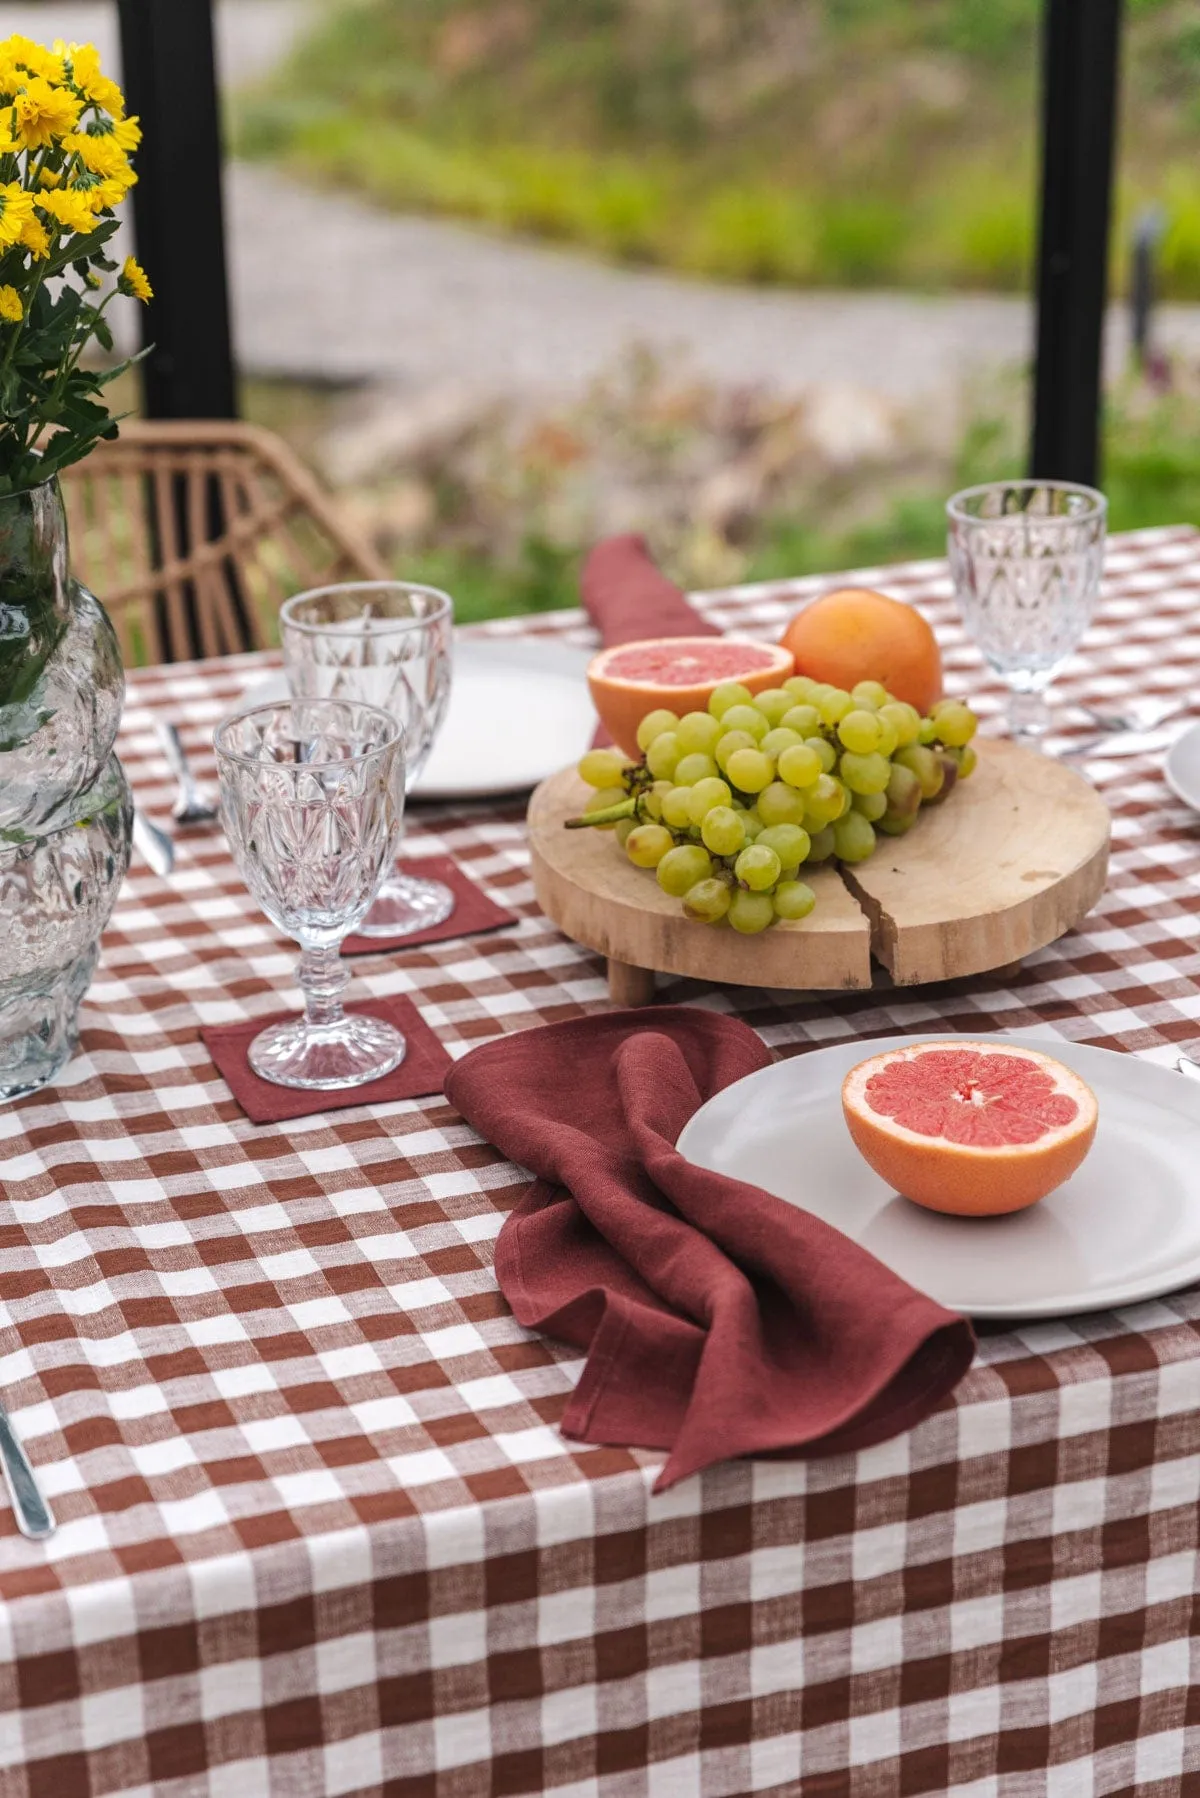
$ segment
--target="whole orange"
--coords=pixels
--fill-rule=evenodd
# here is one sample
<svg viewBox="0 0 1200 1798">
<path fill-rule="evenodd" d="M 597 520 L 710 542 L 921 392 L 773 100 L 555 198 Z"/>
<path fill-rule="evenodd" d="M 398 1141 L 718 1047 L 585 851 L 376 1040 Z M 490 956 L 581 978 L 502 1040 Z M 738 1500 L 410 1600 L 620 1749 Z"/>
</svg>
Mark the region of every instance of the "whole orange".
<svg viewBox="0 0 1200 1798">
<path fill-rule="evenodd" d="M 910 703 L 924 716 L 942 694 L 942 668 L 937 642 L 927 621 L 911 606 L 872 590 L 850 588 L 835 590 L 810 603 L 791 620 L 780 641 L 795 656 L 796 672 L 847 690 L 863 679 L 879 681 L 897 698 Z"/>
</svg>

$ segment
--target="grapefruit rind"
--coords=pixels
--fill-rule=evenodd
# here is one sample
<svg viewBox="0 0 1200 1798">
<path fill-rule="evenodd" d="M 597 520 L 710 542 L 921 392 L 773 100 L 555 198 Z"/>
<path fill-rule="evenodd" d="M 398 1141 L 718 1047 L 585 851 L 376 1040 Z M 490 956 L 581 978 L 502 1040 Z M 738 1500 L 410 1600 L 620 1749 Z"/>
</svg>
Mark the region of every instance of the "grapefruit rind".
<svg viewBox="0 0 1200 1798">
<path fill-rule="evenodd" d="M 870 1166 L 897 1191 L 927 1209 L 958 1215 L 991 1216 L 1028 1208 L 1064 1183 L 1085 1159 L 1094 1138 L 1097 1120 L 1096 1096 L 1080 1077 L 1052 1057 L 1027 1048 L 965 1039 L 912 1045 L 873 1056 L 849 1071 L 842 1088 L 843 1110 L 852 1139 Z M 984 1090 L 950 1101 L 936 1092 L 922 1110 L 919 1079 L 913 1082 L 908 1103 L 894 1074 L 931 1057 L 944 1058 L 933 1074 L 945 1073 L 947 1056 L 980 1059 L 969 1072 L 982 1073 Z M 1036 1079 L 1016 1081 L 1017 1093 L 1025 1092 L 1026 1108 L 1002 1102 L 1004 1059 L 1023 1065 Z M 1000 1120 L 997 1130 L 986 1129 L 987 1119 L 972 1120 L 969 1114 L 989 1112 Z M 952 1115 L 959 1106 L 969 1115 L 961 1122 Z M 940 1104 L 944 1115 L 940 1121 L 934 1114 Z M 1003 1141 L 979 1140 L 999 1134 Z"/>
<path fill-rule="evenodd" d="M 634 758 L 640 754 L 635 735 L 642 718 L 656 709 L 668 709 L 680 716 L 689 711 L 705 710 L 713 690 L 724 682 L 739 681 L 753 694 L 781 684 L 795 669 L 791 652 L 782 645 L 734 638 L 703 636 L 651 639 L 611 646 L 594 656 L 587 669 L 588 685 L 597 713 L 618 747 Z M 637 679 L 610 672 L 612 665 L 637 659 L 638 652 L 653 660 L 656 652 L 664 664 L 651 678 Z M 685 675 L 683 679 L 672 677 L 671 667 Z"/>
</svg>

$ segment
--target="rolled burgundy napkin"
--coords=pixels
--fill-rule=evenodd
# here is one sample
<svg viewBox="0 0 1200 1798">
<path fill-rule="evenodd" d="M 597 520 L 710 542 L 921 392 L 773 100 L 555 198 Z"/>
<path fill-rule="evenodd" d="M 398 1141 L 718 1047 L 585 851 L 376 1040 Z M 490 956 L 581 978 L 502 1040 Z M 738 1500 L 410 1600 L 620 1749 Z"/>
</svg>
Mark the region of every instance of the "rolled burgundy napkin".
<svg viewBox="0 0 1200 1798">
<path fill-rule="evenodd" d="M 645 638 L 720 635 L 719 631 L 692 607 L 681 590 L 657 568 L 641 535 L 633 533 L 606 538 L 591 550 L 583 567 L 581 585 L 583 605 L 606 647 Z"/>
<path fill-rule="evenodd" d="M 970 1324 L 915 1290 L 829 1224 L 751 1185 L 689 1165 L 673 1148 L 681 1127 L 706 1098 L 773 1059 L 753 1030 L 730 1017 L 681 1006 L 619 1012 L 524 1031 L 481 1046 L 457 1062 L 446 1080 L 445 1095 L 475 1129 L 537 1177 L 504 1224 L 494 1260 L 499 1283 L 519 1322 L 586 1351 L 586 1367 L 562 1421 L 564 1434 L 593 1443 L 668 1449 L 656 1491 L 725 1458 L 793 1451 L 832 1453 L 864 1447 L 910 1428 L 938 1406 L 970 1366 L 975 1344 Z"/>
</svg>

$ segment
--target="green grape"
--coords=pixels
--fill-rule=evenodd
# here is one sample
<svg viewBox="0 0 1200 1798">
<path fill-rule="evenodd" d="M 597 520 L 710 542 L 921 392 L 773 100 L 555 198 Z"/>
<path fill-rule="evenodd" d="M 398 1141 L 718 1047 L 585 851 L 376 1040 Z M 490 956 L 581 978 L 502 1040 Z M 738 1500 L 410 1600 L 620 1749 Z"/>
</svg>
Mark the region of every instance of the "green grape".
<svg viewBox="0 0 1200 1798">
<path fill-rule="evenodd" d="M 726 771 L 729 757 L 738 749 L 753 749 L 757 747 L 756 740 L 748 732 L 738 731 L 730 731 L 720 737 L 713 753 L 718 766 L 722 772 Z"/>
<path fill-rule="evenodd" d="M 892 700 L 880 708 L 879 717 L 891 725 L 896 734 L 897 745 L 902 747 L 917 740 L 922 719 L 915 708 L 905 702 Z"/>
<path fill-rule="evenodd" d="M 798 825 L 804 820 L 804 800 L 794 788 L 776 779 L 758 794 L 757 807 L 760 816 L 766 826 L 787 825 Z"/>
<path fill-rule="evenodd" d="M 811 913 L 816 903 L 816 897 L 811 887 L 799 880 L 785 881 L 777 886 L 772 897 L 773 908 L 778 918 L 791 921 L 802 919 Z"/>
<path fill-rule="evenodd" d="M 857 703 L 877 710 L 890 701 L 890 695 L 882 683 L 868 679 L 856 683 L 852 689 L 852 696 Z"/>
<path fill-rule="evenodd" d="M 751 808 L 744 812 L 737 815 L 741 816 L 747 841 L 751 842 L 755 840 L 765 827 L 761 818 L 756 808 Z"/>
<path fill-rule="evenodd" d="M 961 750 L 959 756 L 959 778 L 964 779 L 969 777 L 976 767 L 978 762 L 978 753 L 972 744 L 967 744 Z"/>
<path fill-rule="evenodd" d="M 593 749 L 586 752 L 579 761 L 578 771 L 582 779 L 592 787 L 610 789 L 616 787 L 621 780 L 627 763 L 623 755 L 613 749 Z"/>
<path fill-rule="evenodd" d="M 753 696 L 747 687 L 737 682 L 724 682 L 715 687 L 708 703 L 708 711 L 714 718 L 723 719 L 725 712 L 735 705 L 751 705 Z"/>
<path fill-rule="evenodd" d="M 730 707 L 720 721 L 726 730 L 738 730 L 745 731 L 753 737 L 756 742 L 761 742 L 770 727 L 764 714 L 753 705 L 738 704 Z"/>
<path fill-rule="evenodd" d="M 854 709 L 838 722 L 837 733 L 841 743 L 848 750 L 859 755 L 867 755 L 879 748 L 881 733 L 880 722 L 875 713 L 864 709 Z"/>
<path fill-rule="evenodd" d="M 782 726 L 777 726 L 769 731 L 761 740 L 760 747 L 764 753 L 771 756 L 777 760 L 784 750 L 791 747 L 799 746 L 802 742 L 801 736 L 792 729 Z"/>
<path fill-rule="evenodd" d="M 692 786 L 706 779 L 717 778 L 718 768 L 714 759 L 709 755 L 697 752 L 693 752 L 680 758 L 674 770 L 674 778 L 678 785 Z"/>
<path fill-rule="evenodd" d="M 823 774 L 805 793 L 805 812 L 807 821 L 819 829 L 831 823 L 841 815 L 845 790 L 838 781 L 829 775 Z"/>
<path fill-rule="evenodd" d="M 786 679 L 783 683 L 783 688 L 798 701 L 804 703 L 813 703 L 815 694 L 822 684 L 805 675 L 796 675 Z"/>
<path fill-rule="evenodd" d="M 649 823 L 638 827 L 630 833 L 625 842 L 626 855 L 634 865 L 643 868 L 655 868 L 663 858 L 674 846 L 674 840 L 669 829 L 659 824 Z"/>
<path fill-rule="evenodd" d="M 755 749 L 739 749 L 726 759 L 725 771 L 731 783 L 742 792 L 756 794 L 762 791 L 774 778 L 775 766 L 770 757 Z"/>
<path fill-rule="evenodd" d="M 585 818 L 594 813 L 601 812 L 629 798 L 623 787 L 598 788 L 590 795 L 583 814 Z M 596 826 L 596 828 L 607 829 L 613 828 L 612 824 Z"/>
<path fill-rule="evenodd" d="M 809 853 L 810 839 L 807 831 L 793 823 L 783 823 L 765 828 L 756 840 L 755 847 L 767 847 L 775 852 L 784 871 L 794 870 L 805 861 Z"/>
<path fill-rule="evenodd" d="M 665 780 L 656 780 L 650 788 L 644 790 L 642 797 L 642 808 L 649 819 L 655 822 L 661 821 L 663 802 L 668 792 L 672 790 L 672 782 Z"/>
<path fill-rule="evenodd" d="M 888 798 L 885 791 L 867 794 L 854 794 L 852 798 L 852 809 L 862 814 L 869 822 L 874 823 L 888 808 Z"/>
<path fill-rule="evenodd" d="M 837 753 L 832 745 L 824 736 L 814 735 L 805 739 L 806 744 L 817 756 L 823 773 L 832 773 L 837 764 Z"/>
<path fill-rule="evenodd" d="M 891 758 L 898 746 L 898 737 L 894 726 L 880 714 L 880 737 L 877 747 L 878 752 L 886 758 Z"/>
<path fill-rule="evenodd" d="M 834 726 L 854 708 L 854 702 L 849 694 L 841 689 L 833 687 L 826 690 L 816 703 L 823 723 L 828 726 Z"/>
<path fill-rule="evenodd" d="M 639 748 L 645 752 L 657 736 L 674 731 L 679 721 L 676 714 L 664 708 L 659 708 L 648 713 L 638 724 L 636 738 Z"/>
<path fill-rule="evenodd" d="M 669 730 L 654 739 L 646 753 L 646 764 L 649 771 L 656 779 L 672 780 L 682 753 L 676 734 Z"/>
<path fill-rule="evenodd" d="M 672 896 L 681 898 L 695 884 L 712 876 L 713 868 L 711 857 L 703 847 L 697 844 L 683 844 L 670 849 L 657 864 L 656 875 L 661 888 Z"/>
<path fill-rule="evenodd" d="M 884 756 L 877 752 L 860 756 L 848 750 L 840 757 L 839 772 L 842 782 L 853 793 L 870 794 L 886 790 L 890 774 L 890 764 Z"/>
<path fill-rule="evenodd" d="M 841 801 L 839 817 L 844 816 L 851 810 L 853 797 L 849 788 L 839 779 L 835 776 L 835 781 L 839 789 Z"/>
<path fill-rule="evenodd" d="M 900 762 L 895 762 L 892 767 L 886 791 L 888 809 L 894 813 L 915 816 L 920 807 L 922 796 L 921 783 L 912 769 Z"/>
<path fill-rule="evenodd" d="M 688 810 L 690 824 L 701 825 L 707 813 L 717 807 L 729 807 L 732 796 L 728 783 L 719 778 L 710 776 L 702 779 L 689 788 Z"/>
<path fill-rule="evenodd" d="M 925 803 L 935 805 L 942 803 L 949 796 L 957 782 L 959 771 L 957 751 L 945 749 L 936 752 L 936 758 L 943 775 L 942 784 L 937 793 L 925 799 Z"/>
<path fill-rule="evenodd" d="M 629 836 L 637 826 L 637 819 L 628 816 L 617 821 L 614 827 L 614 834 L 618 843 L 624 846 Z"/>
<path fill-rule="evenodd" d="M 691 789 L 686 787 L 674 786 L 664 797 L 662 804 L 662 821 L 674 830 L 686 830 L 691 823 L 689 806 Z"/>
<path fill-rule="evenodd" d="M 835 847 L 833 827 L 828 825 L 811 833 L 809 853 L 806 859 L 807 865 L 817 865 L 830 859 L 834 853 Z"/>
<path fill-rule="evenodd" d="M 727 915 L 729 924 L 741 934 L 757 934 L 769 927 L 775 919 L 774 906 L 771 896 L 764 892 L 757 892 L 738 889 L 733 893 Z"/>
<path fill-rule="evenodd" d="M 821 719 L 817 708 L 810 703 L 794 704 L 780 721 L 782 727 L 794 730 L 801 739 L 818 733 L 821 727 Z"/>
<path fill-rule="evenodd" d="M 755 892 L 761 892 L 773 887 L 778 880 L 782 871 L 780 859 L 774 850 L 755 841 L 738 855 L 733 870 L 739 883 Z"/>
<path fill-rule="evenodd" d="M 894 765 L 908 768 L 917 777 L 923 798 L 927 800 L 934 798 L 940 793 L 945 780 L 945 771 L 942 761 L 932 749 L 921 744 L 913 744 L 898 750 L 894 759 Z"/>
<path fill-rule="evenodd" d="M 917 812 L 906 813 L 895 810 L 889 806 L 881 818 L 875 822 L 874 829 L 890 837 L 896 838 L 905 835 L 917 821 Z"/>
<path fill-rule="evenodd" d="M 875 849 L 876 839 L 873 826 L 859 813 L 851 809 L 846 815 L 833 824 L 835 852 L 841 861 L 856 863 L 867 859 Z"/>
<path fill-rule="evenodd" d="M 756 694 L 753 703 L 766 719 L 769 726 L 773 727 L 780 723 L 785 713 L 790 709 L 794 702 L 792 695 L 783 688 L 771 688 Z"/>
<path fill-rule="evenodd" d="M 702 840 L 706 848 L 716 855 L 729 856 L 738 854 L 746 844 L 747 838 L 743 816 L 725 804 L 711 809 L 705 817 L 700 827 Z"/>
<path fill-rule="evenodd" d="M 948 747 L 957 748 L 966 746 L 975 734 L 978 720 L 967 706 L 958 701 L 947 700 L 939 702 L 933 709 L 932 717 L 937 727 L 940 740 Z"/>
<path fill-rule="evenodd" d="M 700 753 L 713 754 L 715 746 L 722 734 L 722 727 L 719 721 L 708 712 L 693 711 L 686 714 L 680 719 L 675 732 L 683 753 Z"/>
<path fill-rule="evenodd" d="M 693 920 L 714 924 L 720 922 L 730 910 L 732 891 L 727 882 L 718 878 L 711 877 L 698 882 L 689 889 L 683 897 L 683 909 L 686 915 Z"/>
<path fill-rule="evenodd" d="M 791 787 L 798 789 L 808 789 L 819 779 L 824 771 L 822 758 L 810 742 L 803 742 L 785 750 L 778 760 L 778 776 Z"/>
<path fill-rule="evenodd" d="M 938 730 L 936 722 L 931 718 L 927 717 L 920 720 L 917 742 L 922 746 L 930 745 L 937 740 Z"/>
</svg>

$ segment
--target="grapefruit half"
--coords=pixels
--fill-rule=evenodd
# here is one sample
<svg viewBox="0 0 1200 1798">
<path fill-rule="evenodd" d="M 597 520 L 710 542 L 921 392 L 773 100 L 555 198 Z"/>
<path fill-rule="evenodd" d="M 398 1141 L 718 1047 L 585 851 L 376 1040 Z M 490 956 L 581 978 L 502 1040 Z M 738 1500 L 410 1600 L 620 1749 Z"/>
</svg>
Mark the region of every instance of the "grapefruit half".
<svg viewBox="0 0 1200 1798">
<path fill-rule="evenodd" d="M 753 694 L 779 685 L 794 672 L 793 655 L 784 646 L 711 636 L 650 639 L 613 646 L 600 652 L 588 666 L 587 678 L 594 705 L 615 743 L 631 758 L 641 755 L 635 738 L 639 722 L 650 712 L 664 707 L 679 716 L 689 711 L 704 710 L 714 689 L 723 682 L 739 681 Z"/>
<path fill-rule="evenodd" d="M 976 1041 L 956 1040 L 925 1043 L 884 1052 L 856 1065 L 845 1078 L 842 1090 L 843 1109 L 852 1139 L 871 1167 L 900 1193 L 927 1209 L 967 1216 L 989 1216 L 1025 1209 L 1064 1183 L 1085 1159 L 1096 1132 L 1097 1104 L 1091 1088 L 1071 1070 L 1049 1056 L 1033 1050 Z"/>
</svg>

